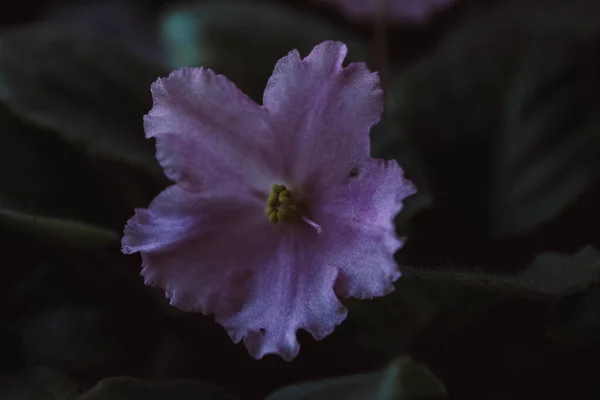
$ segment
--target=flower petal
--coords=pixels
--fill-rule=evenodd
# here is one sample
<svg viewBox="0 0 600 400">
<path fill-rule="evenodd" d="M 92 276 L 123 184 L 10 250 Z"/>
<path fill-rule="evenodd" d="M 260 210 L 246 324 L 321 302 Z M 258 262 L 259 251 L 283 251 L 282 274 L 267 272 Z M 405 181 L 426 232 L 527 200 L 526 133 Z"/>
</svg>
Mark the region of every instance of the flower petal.
<svg viewBox="0 0 600 400">
<path fill-rule="evenodd" d="M 344 241 L 336 246 L 343 249 L 334 266 L 340 269 L 339 277 L 335 287 L 337 294 L 344 297 L 349 296 L 363 298 L 368 298 L 385 295 L 393 290 L 392 282 L 401 276 L 393 257 L 394 253 L 403 245 L 395 233 L 394 218 L 402 209 L 402 200 L 416 192 L 414 185 L 404 177 L 402 170 L 395 161 L 385 161 L 371 158 L 361 166 L 354 178 L 348 178 L 345 184 L 331 187 L 315 195 L 315 203 L 310 205 L 311 209 L 317 210 L 314 217 L 323 227 L 323 233 L 333 237 L 331 247 L 335 247 L 337 242 Z"/>
<path fill-rule="evenodd" d="M 302 232 L 286 230 L 282 236 L 278 247 L 279 251 L 274 262 L 266 265 L 256 281 L 254 294 L 240 313 L 217 317 L 217 321 L 225 326 L 234 342 L 243 339 L 246 346 L 253 357 L 260 358 L 267 354 L 276 354 L 289 361 L 296 357 L 300 349 L 296 336 L 298 328 L 306 330 L 317 340 L 321 340 L 332 333 L 337 325 L 341 324 L 346 317 L 347 311 L 335 294 L 334 287 L 338 272 L 328 261 L 329 251 L 325 251 L 321 239 L 312 227 L 299 227 Z"/>
<path fill-rule="evenodd" d="M 158 79 L 151 88 L 154 103 L 152 109 L 144 118 L 144 126 L 147 137 L 156 137 L 157 158 L 169 178 L 183 185 L 191 186 L 219 184 L 230 184 L 245 185 L 270 180 L 263 176 L 269 173 L 269 154 L 273 153 L 273 137 L 268 126 L 268 114 L 265 109 L 255 103 L 223 76 L 214 74 L 211 70 L 202 68 L 185 68 L 173 72 L 166 78 Z"/>
<path fill-rule="evenodd" d="M 345 317 L 347 312 L 334 293 L 334 285 L 338 271 L 328 266 L 318 234 L 310 227 L 302 225 L 270 224 L 264 214 L 264 204 L 257 200 L 220 193 L 193 193 L 174 185 L 159 195 L 147 210 L 138 210 L 127 226 L 123 242 L 124 252 L 142 251 L 143 273 L 147 284 L 157 285 L 165 290 L 173 305 L 184 310 L 215 314 L 217 321 L 224 326 L 234 341 L 244 340 L 252 356 L 259 358 L 271 353 L 277 354 L 286 360 L 291 360 L 298 354 L 299 346 L 296 336 L 297 329 L 305 329 L 319 340 L 330 334 Z"/>
<path fill-rule="evenodd" d="M 264 94 L 264 105 L 269 110 L 273 129 L 279 132 L 277 147 L 285 160 L 285 172 L 293 185 L 303 187 L 309 181 L 314 185 L 327 184 L 348 174 L 355 164 L 362 162 L 370 153 L 369 131 L 371 127 L 379 121 L 383 110 L 383 93 L 379 85 L 378 75 L 369 71 L 363 63 L 354 63 L 342 69 L 342 64 L 347 52 L 346 46 L 340 42 L 329 41 L 317 45 L 306 58 L 301 59 L 297 51 L 293 51 L 277 62 Z"/>
<path fill-rule="evenodd" d="M 131 254 L 137 252 L 147 252 L 163 250 L 169 248 L 178 241 L 186 238 L 192 232 L 198 219 L 197 212 L 193 207 L 196 200 L 179 186 L 175 185 L 167 188 L 155 198 L 147 209 L 136 209 L 134 215 L 126 224 L 122 241 L 122 251 L 126 254 Z"/>
</svg>

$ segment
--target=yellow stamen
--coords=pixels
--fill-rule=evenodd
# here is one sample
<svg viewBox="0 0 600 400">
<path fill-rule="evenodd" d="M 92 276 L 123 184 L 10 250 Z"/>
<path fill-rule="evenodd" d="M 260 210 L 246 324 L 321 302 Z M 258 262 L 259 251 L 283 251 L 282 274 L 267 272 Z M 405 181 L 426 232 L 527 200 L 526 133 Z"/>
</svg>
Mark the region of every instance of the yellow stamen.
<svg viewBox="0 0 600 400">
<path fill-rule="evenodd" d="M 270 214 L 269 217 L 268 216 L 270 222 L 274 224 L 278 222 L 279 221 L 278 214 L 277 212 L 274 212 Z"/>
<path fill-rule="evenodd" d="M 269 196 L 267 200 L 267 202 L 268 206 L 272 207 L 276 207 L 278 204 L 279 203 L 278 196 L 277 194 L 272 192 Z"/>
<path fill-rule="evenodd" d="M 296 211 L 295 209 L 282 205 L 278 210 L 278 215 L 281 214 L 287 216 L 292 216 Z"/>
<path fill-rule="evenodd" d="M 294 205 L 294 200 L 290 197 L 279 197 L 279 203 L 284 206 L 290 206 Z"/>
<path fill-rule="evenodd" d="M 295 202 L 292 196 L 292 192 L 284 185 L 276 184 L 272 186 L 272 191 L 269 195 L 267 201 L 267 207 L 264 213 L 268 216 L 270 223 L 275 223 L 288 220 L 298 214 Z"/>
</svg>

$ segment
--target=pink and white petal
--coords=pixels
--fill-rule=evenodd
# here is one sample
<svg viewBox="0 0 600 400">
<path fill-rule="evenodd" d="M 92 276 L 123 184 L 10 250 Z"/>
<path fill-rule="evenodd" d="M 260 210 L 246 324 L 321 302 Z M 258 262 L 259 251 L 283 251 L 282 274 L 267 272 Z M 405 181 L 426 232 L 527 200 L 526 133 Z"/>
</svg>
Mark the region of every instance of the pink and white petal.
<svg viewBox="0 0 600 400">
<path fill-rule="evenodd" d="M 334 265 L 338 268 L 339 274 L 334 288 L 337 295 L 341 297 L 352 297 L 367 299 L 383 296 L 390 293 L 394 290 L 393 283 L 402 275 L 394 259 L 394 254 L 403 244 L 393 233 L 366 229 L 362 230 L 357 226 L 349 226 L 338 220 L 327 220 L 323 229 L 329 231 L 338 238 L 337 241 L 343 240 L 345 244 L 338 244 L 346 247 L 339 254 Z"/>
<path fill-rule="evenodd" d="M 143 120 L 147 138 L 156 137 L 157 158 L 169 178 L 185 186 L 235 184 L 248 186 L 256 183 L 260 186 L 272 178 L 263 176 L 270 173 L 269 155 L 273 153 L 273 136 L 268 124 L 268 112 L 254 102 L 223 76 L 214 74 L 211 70 L 202 68 L 185 68 L 173 72 L 166 78 L 159 79 L 152 85 L 153 107 Z"/>
<path fill-rule="evenodd" d="M 370 159 L 361 166 L 356 177 L 347 179 L 345 185 L 333 186 L 325 189 L 316 196 L 310 208 L 317 211 L 314 215 L 315 220 L 322 225 L 324 234 L 332 235 L 332 248 L 336 246 L 335 240 L 344 241 L 337 246 L 348 250 L 341 252 L 340 258 L 335 266 L 340 270 L 338 282 L 336 284 L 336 293 L 344 297 L 349 296 L 367 298 L 383 295 L 393 290 L 392 282 L 399 278 L 400 274 L 393 257 L 402 244 L 395 231 L 394 218 L 402 210 L 402 200 L 416 192 L 415 186 L 405 178 L 402 170 L 395 161 L 387 161 Z"/>
<path fill-rule="evenodd" d="M 302 59 L 297 51 L 293 51 L 277 62 L 264 94 L 264 105 L 270 113 L 273 129 L 279 132 L 277 148 L 285 161 L 285 171 L 292 185 L 304 187 L 309 181 L 318 186 L 347 175 L 354 166 L 368 156 L 370 151 L 369 131 L 371 127 L 379 121 L 383 110 L 383 94 L 377 73 L 371 73 L 363 63 L 353 63 L 346 67 L 341 66 L 348 50 L 342 42 L 327 41 L 316 46 L 306 58 Z"/>
<path fill-rule="evenodd" d="M 136 209 L 134 215 L 126 224 L 122 241 L 122 251 L 127 254 L 163 251 L 172 248 L 184 240 L 195 238 L 211 227 L 204 226 L 205 222 L 219 218 L 223 219 L 223 224 L 239 225 L 242 221 L 256 221 L 270 225 L 264 214 L 265 200 L 254 193 L 241 190 L 232 190 L 226 187 L 210 191 L 195 192 L 189 191 L 179 185 L 173 185 L 168 187 L 156 196 L 147 209 Z"/>
<path fill-rule="evenodd" d="M 289 362 L 298 355 L 300 347 L 296 337 L 298 329 L 305 329 L 317 340 L 321 340 L 332 333 L 337 325 L 341 324 L 346 317 L 347 311 L 335 294 L 334 287 L 338 272 L 330 262 L 331 252 L 324 247 L 320 237 L 310 226 L 300 226 L 293 230 L 285 229 L 280 236 L 277 256 L 272 262 L 262 266 L 260 276 L 256 277 L 254 290 L 241 313 L 217 315 L 217 321 L 225 327 L 234 342 L 243 340 L 251 355 L 256 358 L 261 358 L 267 354 L 276 354 Z"/>
<path fill-rule="evenodd" d="M 327 336 L 346 317 L 346 311 L 332 290 L 338 273 L 334 268 L 328 268 L 318 253 L 312 251 L 319 245 L 314 229 L 284 224 L 271 225 L 260 209 L 258 220 L 251 215 L 243 215 L 230 206 L 224 207 L 213 204 L 213 209 L 200 225 L 181 241 L 161 251 L 142 252 L 143 266 L 142 274 L 149 285 L 156 285 L 164 289 L 172 304 L 180 309 L 208 314 L 215 314 L 216 320 L 224 327 L 236 343 L 243 339 L 252 356 L 260 358 L 267 354 L 277 354 L 286 360 L 292 360 L 298 353 L 300 347 L 296 337 L 297 329 L 306 329 L 318 340 Z"/>
<path fill-rule="evenodd" d="M 192 234 L 200 217 L 197 214 L 196 204 L 199 196 L 182 189 L 178 184 L 168 187 L 156 196 L 147 209 L 136 209 L 134 216 L 130 218 L 126 224 L 122 241 L 122 252 L 126 254 L 163 250 Z"/>
</svg>

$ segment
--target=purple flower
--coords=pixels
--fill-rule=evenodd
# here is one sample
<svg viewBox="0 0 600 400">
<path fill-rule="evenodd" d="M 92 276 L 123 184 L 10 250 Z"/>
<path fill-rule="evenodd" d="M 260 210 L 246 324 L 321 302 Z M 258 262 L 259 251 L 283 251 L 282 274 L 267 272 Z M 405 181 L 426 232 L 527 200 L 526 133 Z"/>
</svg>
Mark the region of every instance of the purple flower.
<svg viewBox="0 0 600 400">
<path fill-rule="evenodd" d="M 387 13 L 391 20 L 407 23 L 425 23 L 431 15 L 438 11 L 448 7 L 457 0 L 387 0 Z M 372 19 L 379 9 L 383 4 L 383 0 L 319 0 L 321 1 L 338 5 L 341 11 L 352 18 L 365 19 Z"/>
<path fill-rule="evenodd" d="M 383 95 L 377 75 L 358 62 L 342 68 L 347 49 L 342 42 L 323 42 L 303 60 L 295 50 L 278 62 L 266 88 L 262 107 L 251 100 L 224 77 L 202 68 L 184 68 L 156 81 L 151 89 L 155 105 L 143 120 L 147 137 L 156 137 L 157 157 L 167 176 L 175 182 L 156 197 L 147 209 L 138 209 L 126 225 L 122 246 L 124 253 L 141 252 L 143 263 L 142 274 L 147 284 L 163 287 L 172 305 L 184 310 L 212 314 L 236 343 L 242 340 L 256 359 L 272 352 L 289 361 L 298 354 L 297 329 L 305 329 L 320 341 L 345 319 L 347 311 L 337 296 L 367 298 L 384 295 L 394 290 L 393 282 L 401 276 L 392 255 L 403 245 L 394 232 L 393 217 L 402 209 L 402 200 L 416 191 L 396 162 L 370 159 L 369 129 L 379 121 L 383 107 Z"/>
</svg>

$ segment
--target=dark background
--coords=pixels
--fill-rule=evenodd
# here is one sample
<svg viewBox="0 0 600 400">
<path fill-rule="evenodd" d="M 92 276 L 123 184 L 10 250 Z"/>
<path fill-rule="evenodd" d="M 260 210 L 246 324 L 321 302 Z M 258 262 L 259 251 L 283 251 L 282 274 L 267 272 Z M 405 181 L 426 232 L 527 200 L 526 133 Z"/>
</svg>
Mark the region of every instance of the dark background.
<svg viewBox="0 0 600 400">
<path fill-rule="evenodd" d="M 394 312 L 382 311 L 390 305 L 378 300 L 369 303 L 379 320 L 367 322 L 357 315 L 320 343 L 300 332 L 302 351 L 292 364 L 271 355 L 259 361 L 250 358 L 242 344 L 234 345 L 212 318 L 188 314 L 169 308 L 158 289 L 147 289 L 139 276 L 140 256 L 122 256 L 116 244 L 90 250 L 75 249 L 1 223 L 3 261 L 0 294 L 0 364 L 9 378 L 29 366 L 44 365 L 65 373 L 83 392 L 105 377 L 127 375 L 150 380 L 189 378 L 213 383 L 244 399 L 261 399 L 274 390 L 293 383 L 372 370 L 383 367 L 396 356 L 407 353 L 429 367 L 446 386 L 451 398 L 506 399 L 562 399 L 595 398 L 600 394 L 598 380 L 600 301 L 595 276 L 564 292 L 549 293 L 511 285 L 520 272 L 527 269 L 537 254 L 548 252 L 574 254 L 587 245 L 599 247 L 600 189 L 597 183 L 597 139 L 591 139 L 585 157 L 591 183 L 544 221 L 515 233 L 493 234 L 489 184 L 495 175 L 488 174 L 496 125 L 494 116 L 503 112 L 492 99 L 497 78 L 486 78 L 476 84 L 453 87 L 451 72 L 463 65 L 435 52 L 446 36 L 481 21 L 485 32 L 471 56 L 463 56 L 465 65 L 474 67 L 460 76 L 467 81 L 478 79 L 478 60 L 494 58 L 483 50 L 499 51 L 509 59 L 513 48 L 504 49 L 505 40 L 514 44 L 534 31 L 535 41 L 519 54 L 540 54 L 527 68 L 543 70 L 555 58 L 569 61 L 536 87 L 531 115 L 565 85 L 582 86 L 579 107 L 558 110 L 566 116 L 538 137 L 533 154 L 567 145 L 590 115 L 598 114 L 599 38 L 597 28 L 574 40 L 568 52 L 553 56 L 565 32 L 544 27 L 538 35 L 534 16 L 517 24 L 514 14 L 488 24 L 503 2 L 464 0 L 421 27 L 393 24 L 388 31 L 390 71 L 409 71 L 410 83 L 402 86 L 407 101 L 386 117 L 408 135 L 383 146 L 380 155 L 406 160 L 408 177 L 424 185 L 433 205 L 419 210 L 400 229 L 407 229 L 410 240 L 398 257 L 401 264 L 417 268 L 398 289 L 401 297 L 390 299 Z M 120 232 L 134 207 L 143 207 L 168 183 L 138 170 L 124 172 L 123 165 L 100 159 L 90 162 L 81 144 L 69 143 L 16 115 L 3 103 L 0 111 L 30 142 L 31 170 L 40 171 L 37 162 L 47 171 L 46 157 L 63 181 L 56 202 L 65 215 L 76 215 Z M 11 3 L 0 15 L 0 28 L 24 26 L 75 1 L 24 1 Z M 347 21 L 334 7 L 298 0 L 284 2 L 299 10 L 307 10 L 367 40 L 373 40 L 372 24 Z M 4 163 L 4 191 L 22 192 L 19 185 L 30 185 L 28 171 L 10 166 L 27 164 L 27 158 Z M 581 169 L 570 161 L 552 170 L 548 183 L 574 180 Z M 167 1 L 138 2 L 149 17 L 157 16 L 173 4 Z M 488 26 L 517 26 L 498 36 L 503 40 L 486 42 Z M 572 7 L 574 15 L 583 15 L 598 5 L 581 1 Z M 544 189 L 531 200 L 532 211 L 554 193 Z M 534 274 L 535 285 L 562 278 Z M 433 280 L 419 278 L 418 270 L 432 271 Z M 127 192 L 133 180 L 139 185 L 136 195 Z M 592 126 L 588 135 L 599 136 L 598 125 Z M 528 2 L 543 10 L 547 2 Z M 480 104 L 491 110 L 474 112 Z M 2 145 L 10 152 L 10 139 Z M 523 140 L 524 134 L 508 140 Z"/>
</svg>

